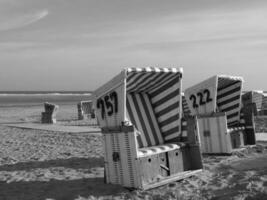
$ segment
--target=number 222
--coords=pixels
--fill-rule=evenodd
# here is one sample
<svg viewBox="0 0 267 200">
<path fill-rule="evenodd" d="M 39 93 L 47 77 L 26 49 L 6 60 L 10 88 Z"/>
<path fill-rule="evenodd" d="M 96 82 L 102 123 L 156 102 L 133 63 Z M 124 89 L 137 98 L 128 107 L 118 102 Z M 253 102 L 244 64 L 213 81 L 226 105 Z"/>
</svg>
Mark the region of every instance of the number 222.
<svg viewBox="0 0 267 200">
<path fill-rule="evenodd" d="M 193 101 L 193 108 L 197 108 L 202 105 L 206 105 L 204 104 L 211 102 L 213 100 L 210 96 L 210 91 L 207 89 L 206 88 L 203 92 L 199 92 L 198 91 L 197 96 L 193 94 L 190 96 L 190 100 Z M 199 101 L 197 104 L 197 97 L 199 97 Z M 204 97 L 206 94 L 206 99 L 204 99 Z"/>
</svg>

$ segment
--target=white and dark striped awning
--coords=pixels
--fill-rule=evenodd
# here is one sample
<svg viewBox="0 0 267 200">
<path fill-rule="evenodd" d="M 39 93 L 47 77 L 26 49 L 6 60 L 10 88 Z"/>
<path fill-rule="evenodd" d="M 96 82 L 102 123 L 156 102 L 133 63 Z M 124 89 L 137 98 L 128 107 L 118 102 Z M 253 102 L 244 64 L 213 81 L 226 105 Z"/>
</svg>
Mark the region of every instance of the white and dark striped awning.
<svg viewBox="0 0 267 200">
<path fill-rule="evenodd" d="M 126 85 L 127 101 L 127 116 L 142 134 L 138 138 L 139 147 L 144 147 L 162 144 L 165 142 L 178 141 L 177 137 L 180 137 L 181 131 L 181 116 L 182 108 L 180 107 L 181 99 L 181 84 L 182 70 L 174 68 L 128 68 L 127 71 Z"/>
<path fill-rule="evenodd" d="M 182 76 L 182 69 L 172 68 L 162 68 L 152 67 L 148 67 L 146 68 L 127 68 L 127 85 L 126 83 L 127 88 L 127 92 L 146 92 L 154 90 L 158 87 L 165 84 L 168 81 L 183 77 Z"/>
<path fill-rule="evenodd" d="M 226 112 L 228 126 L 233 126 L 231 125 L 239 124 L 240 120 L 241 99 L 242 89 L 243 78 L 241 77 L 229 76 L 223 75 L 219 75 L 218 78 L 217 100 L 217 105 L 220 112 Z"/>
</svg>

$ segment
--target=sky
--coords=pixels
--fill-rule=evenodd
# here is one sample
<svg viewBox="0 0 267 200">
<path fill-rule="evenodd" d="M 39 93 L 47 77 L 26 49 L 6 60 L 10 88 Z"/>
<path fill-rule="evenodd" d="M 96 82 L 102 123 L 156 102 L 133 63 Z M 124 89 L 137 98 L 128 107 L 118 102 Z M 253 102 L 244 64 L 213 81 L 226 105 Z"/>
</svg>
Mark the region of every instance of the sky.
<svg viewBox="0 0 267 200">
<path fill-rule="evenodd" d="M 184 71 L 183 80 L 183 90 L 193 85 L 216 74 L 223 74 L 241 76 L 245 79 L 244 90 L 267 90 L 267 47 L 267 0 L 131 0 L 0 0 L 0 90 L 81 90 L 92 91 L 103 84 L 116 75 L 125 67 L 182 67 Z"/>
</svg>

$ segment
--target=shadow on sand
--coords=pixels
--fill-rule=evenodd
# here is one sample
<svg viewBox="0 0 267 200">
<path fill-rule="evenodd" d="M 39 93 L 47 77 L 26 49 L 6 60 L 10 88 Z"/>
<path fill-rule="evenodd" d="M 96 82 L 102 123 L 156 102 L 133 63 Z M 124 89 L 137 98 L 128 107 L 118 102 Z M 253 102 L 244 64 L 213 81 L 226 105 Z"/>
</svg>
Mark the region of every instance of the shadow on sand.
<svg viewBox="0 0 267 200">
<path fill-rule="evenodd" d="M 53 167 L 63 167 L 77 169 L 88 169 L 96 167 L 104 167 L 104 161 L 103 157 L 78 158 L 74 157 L 74 158 L 65 159 L 61 159 L 44 161 L 40 161 L 22 162 L 16 164 L 6 165 L 4 165 L 0 166 L 0 171 L 6 171 L 29 170 L 39 168 L 44 168 L 42 169 Z"/>
<path fill-rule="evenodd" d="M 51 180 L 48 182 L 41 182 L 37 181 L 29 182 L 20 182 L 6 183 L 0 182 L 0 200 L 39 200 L 43 199 L 68 200 L 72 200 L 79 197 L 84 197 L 86 198 L 92 195 L 92 196 L 96 197 L 103 196 L 114 195 L 127 191 L 119 186 L 112 185 L 108 184 L 104 184 L 103 178 L 93 178 L 91 179 L 67 180 Z"/>
<path fill-rule="evenodd" d="M 0 180 L 0 200 L 38 200 L 40 199 L 69 200 L 75 199 L 79 197 L 83 197 L 87 198 L 90 196 L 96 197 L 114 195 L 122 193 L 127 192 L 127 190 L 119 186 L 112 185 L 104 183 L 104 177 L 97 177 L 93 178 L 87 178 L 71 180 L 57 180 L 53 179 L 49 181 L 23 181 L 7 183 Z M 19 163 L 12 165 L 6 165 L 0 166 L 0 171 L 5 171 L 14 172 L 22 170 L 26 171 L 38 168 L 64 167 L 68 168 L 79 169 L 88 169 L 96 167 L 103 167 L 104 163 L 103 158 L 71 158 L 69 159 L 62 159 L 46 161 L 42 162 L 38 161 Z"/>
</svg>

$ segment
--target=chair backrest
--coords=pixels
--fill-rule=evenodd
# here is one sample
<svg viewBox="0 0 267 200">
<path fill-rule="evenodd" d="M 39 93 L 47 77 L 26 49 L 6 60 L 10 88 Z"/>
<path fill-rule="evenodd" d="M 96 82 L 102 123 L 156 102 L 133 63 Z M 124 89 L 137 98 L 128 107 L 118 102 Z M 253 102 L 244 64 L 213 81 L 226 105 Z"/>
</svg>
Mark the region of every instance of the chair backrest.
<svg viewBox="0 0 267 200">
<path fill-rule="evenodd" d="M 56 113 L 58 110 L 59 106 L 57 105 L 46 102 L 44 104 L 44 108 L 46 113 Z"/>
<path fill-rule="evenodd" d="M 137 139 L 139 147 L 144 147 L 151 146 L 159 144 L 163 144 L 164 142 L 159 125 L 157 120 L 152 106 L 150 102 L 150 99 L 147 93 L 129 93 L 131 94 L 127 94 L 127 116 L 130 120 L 140 132 L 140 135 L 137 136 Z"/>
<path fill-rule="evenodd" d="M 153 72 L 143 71 L 143 73 L 134 73 L 133 76 L 130 72 L 127 81 L 128 84 L 127 89 L 127 108 L 128 118 L 136 127 L 141 133 L 141 134 L 138 138 L 139 147 L 143 147 L 156 145 L 174 141 L 178 142 L 181 135 L 181 115 L 182 111 L 181 104 L 181 74 L 171 70 L 167 71 L 162 70 Z"/>
<path fill-rule="evenodd" d="M 123 123 L 125 124 L 129 123 L 134 124 L 137 129 L 141 132 L 138 142 L 140 147 L 150 146 L 174 141 L 178 141 L 181 134 L 181 117 L 182 113 L 181 88 L 182 71 L 175 68 L 153 68 L 128 68 L 110 81 L 102 86 L 94 92 L 94 102 L 96 109 L 96 114 L 101 128 L 118 127 Z"/>
</svg>

